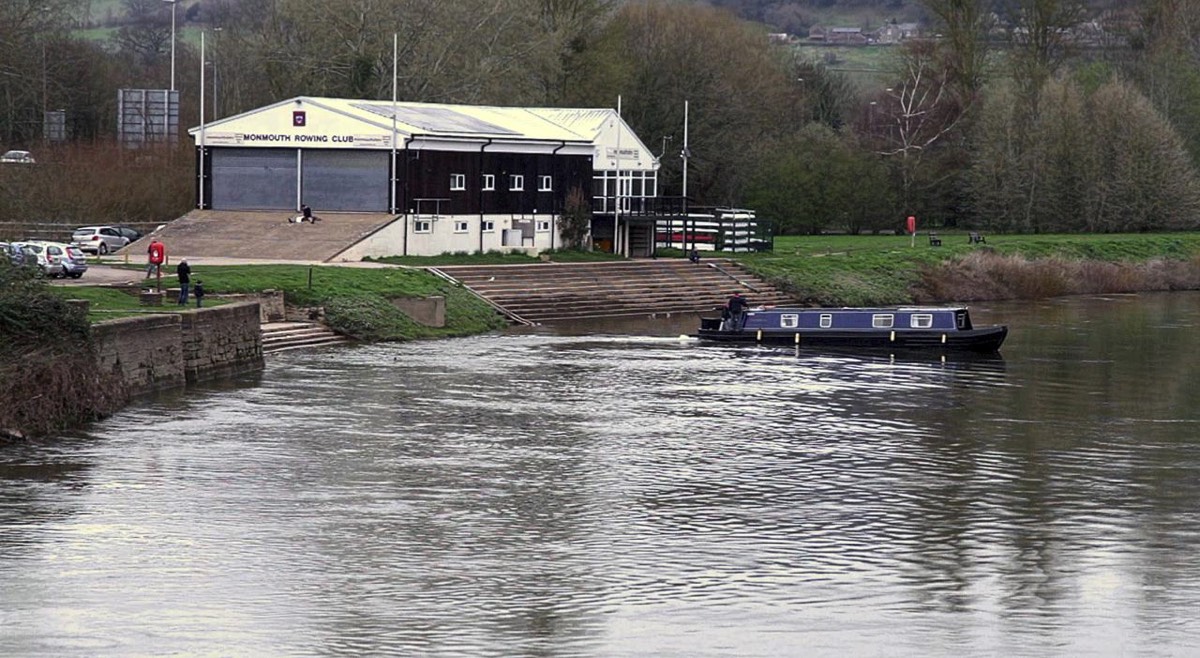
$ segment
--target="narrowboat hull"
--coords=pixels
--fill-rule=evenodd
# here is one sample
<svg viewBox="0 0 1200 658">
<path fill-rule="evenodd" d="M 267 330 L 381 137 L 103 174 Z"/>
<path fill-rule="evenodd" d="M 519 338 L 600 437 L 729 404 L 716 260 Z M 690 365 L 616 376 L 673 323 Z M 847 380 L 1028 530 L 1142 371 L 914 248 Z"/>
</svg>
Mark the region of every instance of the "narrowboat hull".
<svg viewBox="0 0 1200 658">
<path fill-rule="evenodd" d="M 981 353 L 997 353 L 1007 336 L 1008 328 L 1002 325 L 973 327 L 966 307 L 915 307 L 911 308 L 847 308 L 837 309 L 779 308 L 751 309 L 743 315 L 740 329 L 730 329 L 730 322 L 715 318 L 703 318 L 696 338 L 723 343 L 784 345 L 814 348 L 843 348 L 881 350 L 966 351 Z"/>
</svg>

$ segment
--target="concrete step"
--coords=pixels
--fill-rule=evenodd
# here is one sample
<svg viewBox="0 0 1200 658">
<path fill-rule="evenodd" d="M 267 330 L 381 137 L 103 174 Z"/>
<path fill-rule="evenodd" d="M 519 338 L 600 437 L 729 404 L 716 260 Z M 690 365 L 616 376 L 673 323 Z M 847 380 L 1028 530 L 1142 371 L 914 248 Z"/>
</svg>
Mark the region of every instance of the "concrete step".
<svg viewBox="0 0 1200 658">
<path fill-rule="evenodd" d="M 332 345 L 347 344 L 351 340 L 334 332 L 328 328 L 317 323 L 305 322 L 283 322 L 264 324 L 262 328 L 263 353 L 275 353 L 297 349 Z"/>
</svg>

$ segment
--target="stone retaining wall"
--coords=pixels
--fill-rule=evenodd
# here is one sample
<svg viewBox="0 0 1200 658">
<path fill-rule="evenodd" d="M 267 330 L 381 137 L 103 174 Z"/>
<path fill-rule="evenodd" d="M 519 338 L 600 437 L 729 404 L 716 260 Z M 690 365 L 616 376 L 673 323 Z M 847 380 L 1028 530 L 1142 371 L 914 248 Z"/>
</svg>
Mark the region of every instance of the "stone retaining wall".
<svg viewBox="0 0 1200 658">
<path fill-rule="evenodd" d="M 131 396 L 185 385 L 180 314 L 160 314 L 101 322 L 92 325 L 92 334 L 100 369 L 105 372 L 114 372 L 122 377 Z"/>
<path fill-rule="evenodd" d="M 132 396 L 262 369 L 263 363 L 259 303 L 247 302 L 210 308 L 106 321 L 91 326 L 101 369 L 121 374 Z"/>
<path fill-rule="evenodd" d="M 258 302 L 243 302 L 189 312 L 180 313 L 184 376 L 189 384 L 220 378 L 262 369 L 264 365 L 261 336 L 260 309 Z"/>
</svg>

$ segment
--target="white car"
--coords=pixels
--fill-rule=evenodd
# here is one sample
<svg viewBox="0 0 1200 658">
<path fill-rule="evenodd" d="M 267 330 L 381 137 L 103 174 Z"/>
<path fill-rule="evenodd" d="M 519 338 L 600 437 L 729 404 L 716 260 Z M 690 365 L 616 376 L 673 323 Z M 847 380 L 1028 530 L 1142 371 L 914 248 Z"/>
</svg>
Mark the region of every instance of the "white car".
<svg viewBox="0 0 1200 658">
<path fill-rule="evenodd" d="M 34 164 L 35 160 L 29 151 L 17 150 L 10 150 L 0 156 L 0 163 L 9 163 Z"/>
<path fill-rule="evenodd" d="M 72 233 L 71 244 L 86 252 L 92 252 L 103 255 L 116 251 L 130 243 L 131 239 L 122 232 L 120 228 L 111 226 L 89 226 L 78 228 Z"/>
<path fill-rule="evenodd" d="M 67 245 L 52 246 L 48 243 L 38 241 L 13 242 L 18 248 L 25 247 L 27 253 L 32 252 L 36 257 L 36 263 L 39 275 L 49 277 L 59 277 L 65 275 L 64 261 L 67 255 Z"/>
</svg>

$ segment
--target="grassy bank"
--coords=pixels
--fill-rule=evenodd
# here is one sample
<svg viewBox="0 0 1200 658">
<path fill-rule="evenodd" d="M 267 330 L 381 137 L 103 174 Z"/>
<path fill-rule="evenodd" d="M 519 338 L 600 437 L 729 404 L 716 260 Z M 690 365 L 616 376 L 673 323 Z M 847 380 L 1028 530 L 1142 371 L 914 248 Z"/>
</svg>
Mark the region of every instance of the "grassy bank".
<svg viewBox="0 0 1200 658">
<path fill-rule="evenodd" d="M 402 268 L 284 265 L 198 266 L 193 268 L 193 281 L 202 280 L 208 295 L 206 304 L 220 304 L 220 294 L 255 293 L 270 289 L 283 291 L 286 303 L 294 307 L 320 307 L 324 309 L 326 323 L 336 330 L 363 340 L 406 340 L 478 334 L 503 327 L 504 321 L 493 308 L 462 289 L 422 270 Z M 74 287 L 53 289 L 62 297 L 90 300 L 92 307 L 89 319 L 93 321 L 148 312 L 172 312 L 176 309 L 168 298 L 162 308 L 141 308 L 136 297 L 128 293 L 107 288 Z M 427 297 L 440 294 L 446 298 L 446 326 L 437 328 L 416 324 L 390 302 L 398 298 Z M 163 286 L 178 286 L 175 276 L 164 276 Z"/>
<path fill-rule="evenodd" d="M 920 233 L 914 243 L 908 236 L 790 236 L 776 238 L 775 252 L 735 256 L 750 269 L 808 303 L 831 306 L 1047 297 L 1052 295 L 1147 290 L 1196 289 L 1200 265 L 1200 234 L 1040 235 L 987 235 L 985 244 L 969 244 L 967 233 L 939 233 L 943 246 L 931 247 L 926 233 Z"/>
</svg>

